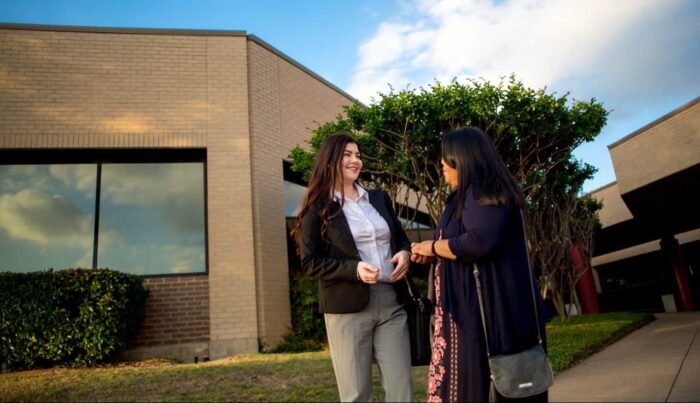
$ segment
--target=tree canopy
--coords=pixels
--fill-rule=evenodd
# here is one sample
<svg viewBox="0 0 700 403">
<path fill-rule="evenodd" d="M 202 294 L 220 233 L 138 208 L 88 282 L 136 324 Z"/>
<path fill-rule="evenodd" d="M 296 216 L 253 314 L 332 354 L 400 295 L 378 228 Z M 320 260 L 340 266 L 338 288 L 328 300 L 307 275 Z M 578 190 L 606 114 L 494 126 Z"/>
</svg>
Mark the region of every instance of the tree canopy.
<svg viewBox="0 0 700 403">
<path fill-rule="evenodd" d="M 348 131 L 356 137 L 363 151 L 364 166 L 362 180 L 372 186 L 381 187 L 389 192 L 399 214 L 411 220 L 408 211 L 427 210 L 434 225 L 438 220 L 449 191 L 441 175 L 440 146 L 443 135 L 458 127 L 477 126 L 493 139 L 494 144 L 511 172 L 522 186 L 528 205 L 528 217 L 537 216 L 537 230 L 531 231 L 530 240 L 533 245 L 547 245 L 546 249 L 560 248 L 565 258 L 576 235 L 571 232 L 582 225 L 565 225 L 567 235 L 558 234 L 557 246 L 553 246 L 541 230 L 556 225 L 561 230 L 561 212 L 543 217 L 543 212 L 565 211 L 569 220 L 594 224 L 595 212 L 600 206 L 579 199 L 583 183 L 595 173 L 595 168 L 574 158 L 572 151 L 581 144 L 593 140 L 606 124 L 608 112 L 597 100 L 580 101 L 569 99 L 569 93 L 561 95 L 527 87 L 513 75 L 496 83 L 480 80 L 468 80 L 465 84 L 454 80 L 446 84 L 438 81 L 416 90 L 393 90 L 381 94 L 369 107 L 357 102 L 345 109 L 343 114 L 313 131 L 308 152 L 298 146 L 289 153 L 292 169 L 308 176 L 314 161 L 314 155 L 323 139 L 337 131 Z M 545 280 L 542 289 L 553 293 L 549 274 L 568 269 L 563 259 L 539 258 L 537 246 L 531 250 L 533 261 Z M 536 223 L 529 219 L 530 226 Z"/>
</svg>

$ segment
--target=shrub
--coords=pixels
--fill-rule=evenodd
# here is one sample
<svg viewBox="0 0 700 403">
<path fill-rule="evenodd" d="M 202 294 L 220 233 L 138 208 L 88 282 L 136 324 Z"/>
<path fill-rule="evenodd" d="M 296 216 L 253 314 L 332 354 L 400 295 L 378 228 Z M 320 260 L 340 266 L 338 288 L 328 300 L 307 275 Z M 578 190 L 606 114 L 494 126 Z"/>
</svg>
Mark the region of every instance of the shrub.
<svg viewBox="0 0 700 403">
<path fill-rule="evenodd" d="M 290 293 L 292 321 L 292 327 L 284 337 L 283 341 L 271 351 L 275 353 L 288 352 L 319 351 L 326 344 L 326 334 L 323 316 L 318 309 L 318 280 L 307 276 L 300 272 L 292 271 L 290 275 Z"/>
<path fill-rule="evenodd" d="M 3 372 L 13 370 L 64 364 L 75 366 L 96 364 L 108 361 L 121 351 L 136 334 L 143 320 L 145 301 L 148 294 L 139 276 L 108 270 L 69 269 L 58 271 L 52 270 L 28 273 L 0 272 L 0 368 Z"/>
</svg>

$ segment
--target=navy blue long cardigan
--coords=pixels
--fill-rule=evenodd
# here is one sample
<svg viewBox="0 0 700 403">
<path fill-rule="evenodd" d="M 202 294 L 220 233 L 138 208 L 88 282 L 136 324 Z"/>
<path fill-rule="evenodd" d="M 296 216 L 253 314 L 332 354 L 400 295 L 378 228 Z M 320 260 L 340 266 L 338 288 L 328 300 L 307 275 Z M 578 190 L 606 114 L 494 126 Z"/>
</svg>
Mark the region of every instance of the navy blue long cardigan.
<svg viewBox="0 0 700 403">
<path fill-rule="evenodd" d="M 458 326 L 483 347 L 483 333 L 478 304 L 475 281 L 473 275 L 473 263 L 477 264 L 480 269 L 491 354 L 513 353 L 534 345 L 537 339 L 537 332 L 532 290 L 521 220 L 520 209 L 513 207 L 483 206 L 476 202 L 470 189 L 463 206 L 460 220 L 454 219 L 455 197 L 449 198 L 438 228 L 442 228 L 442 239 L 449 239 L 449 248 L 458 257 L 455 261 L 444 259 L 443 274 L 445 279 L 442 283 L 443 308 L 452 315 Z M 535 304 L 538 309 L 540 331 L 544 339 L 544 325 L 547 320 L 541 296 L 535 286 Z M 486 360 L 486 350 L 481 356 Z"/>
</svg>

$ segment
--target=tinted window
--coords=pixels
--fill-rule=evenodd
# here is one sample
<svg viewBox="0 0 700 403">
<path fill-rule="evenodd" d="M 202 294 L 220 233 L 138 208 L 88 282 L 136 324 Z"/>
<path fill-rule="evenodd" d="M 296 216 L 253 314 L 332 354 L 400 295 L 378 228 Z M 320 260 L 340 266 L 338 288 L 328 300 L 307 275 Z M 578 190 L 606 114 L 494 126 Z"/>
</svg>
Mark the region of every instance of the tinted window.
<svg viewBox="0 0 700 403">
<path fill-rule="evenodd" d="M 105 164 L 102 167 L 98 260 L 98 266 L 143 275 L 167 273 L 193 273 L 206 271 L 204 200 L 204 169 L 202 163 Z"/>
<path fill-rule="evenodd" d="M 0 165 L 0 270 L 24 272 L 52 268 L 60 269 L 77 267 L 92 268 L 94 224 L 96 169 L 96 164 L 57 164 L 55 165 Z"/>
<path fill-rule="evenodd" d="M 204 177 L 204 162 L 175 163 L 109 163 L 95 164 L 0 165 L 0 271 L 30 271 L 79 267 L 93 268 L 93 252 L 97 243 L 97 266 L 142 275 L 189 273 L 206 272 L 206 243 Z M 97 241 L 94 236 L 98 221 L 99 227 Z M 99 221 L 94 215 L 99 210 Z M 99 194 L 96 183 L 100 183 Z"/>
</svg>

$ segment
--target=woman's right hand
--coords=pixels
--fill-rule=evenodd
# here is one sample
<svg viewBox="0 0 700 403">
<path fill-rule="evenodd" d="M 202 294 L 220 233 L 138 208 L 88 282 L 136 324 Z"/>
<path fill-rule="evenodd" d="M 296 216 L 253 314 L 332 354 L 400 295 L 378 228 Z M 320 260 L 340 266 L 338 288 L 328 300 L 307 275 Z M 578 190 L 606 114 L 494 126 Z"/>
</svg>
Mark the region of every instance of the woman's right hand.
<svg viewBox="0 0 700 403">
<path fill-rule="evenodd" d="M 358 264 L 357 269 L 358 278 L 362 281 L 368 284 L 373 284 L 378 282 L 380 269 L 368 263 L 360 261 Z"/>
<path fill-rule="evenodd" d="M 428 241 L 430 240 L 417 243 L 415 242 L 411 243 L 411 261 L 423 265 L 428 264 L 433 262 L 435 258 L 432 253 L 432 243 L 435 241 Z"/>
<path fill-rule="evenodd" d="M 415 263 L 423 265 L 432 263 L 434 260 L 434 256 L 427 256 L 419 254 L 412 254 L 411 257 L 411 261 Z"/>
</svg>

